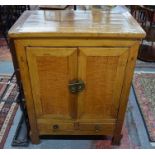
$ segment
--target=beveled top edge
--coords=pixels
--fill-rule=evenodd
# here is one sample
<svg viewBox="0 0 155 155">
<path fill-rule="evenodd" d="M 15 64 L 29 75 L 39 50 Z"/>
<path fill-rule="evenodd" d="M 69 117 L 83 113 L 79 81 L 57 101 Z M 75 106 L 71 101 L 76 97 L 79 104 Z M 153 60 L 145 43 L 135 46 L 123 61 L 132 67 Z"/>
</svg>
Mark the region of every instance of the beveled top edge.
<svg viewBox="0 0 155 155">
<path fill-rule="evenodd" d="M 106 11 L 73 11 L 69 10 L 65 11 L 46 11 L 38 10 L 36 11 L 25 11 L 21 16 L 11 28 L 8 33 L 10 38 L 20 38 L 51 37 L 73 37 L 71 38 L 78 37 L 88 37 L 111 38 L 135 38 L 139 39 L 144 38 L 146 34 L 144 31 L 137 22 L 131 15 L 129 12 L 126 12 L 121 14 L 108 12 Z"/>
</svg>

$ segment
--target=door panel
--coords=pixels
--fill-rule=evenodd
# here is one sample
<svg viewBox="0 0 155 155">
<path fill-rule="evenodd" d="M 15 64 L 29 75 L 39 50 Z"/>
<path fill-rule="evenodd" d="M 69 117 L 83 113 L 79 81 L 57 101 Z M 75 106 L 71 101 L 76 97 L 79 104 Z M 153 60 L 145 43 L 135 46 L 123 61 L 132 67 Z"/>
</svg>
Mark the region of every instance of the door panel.
<svg viewBox="0 0 155 155">
<path fill-rule="evenodd" d="M 128 48 L 80 48 L 79 51 L 79 55 L 78 62 L 79 66 L 78 73 L 78 79 L 83 80 L 85 84 L 85 90 L 79 93 L 78 102 L 78 118 L 82 120 L 89 120 L 97 119 L 95 120 L 104 119 L 102 120 L 111 119 L 116 119 L 119 106 L 120 95 L 121 93 L 124 76 L 124 72 L 126 65 L 128 57 Z"/>
<path fill-rule="evenodd" d="M 69 80 L 70 81 L 74 79 L 77 79 L 77 50 L 74 48 L 49 48 L 31 47 L 27 47 L 26 51 L 28 64 L 29 68 L 31 83 L 32 91 L 35 107 L 37 118 L 45 117 L 52 118 L 63 118 L 70 119 L 74 117 L 75 117 L 76 110 L 77 110 L 75 106 L 76 102 L 76 97 L 75 95 L 70 93 L 68 87 Z"/>
</svg>

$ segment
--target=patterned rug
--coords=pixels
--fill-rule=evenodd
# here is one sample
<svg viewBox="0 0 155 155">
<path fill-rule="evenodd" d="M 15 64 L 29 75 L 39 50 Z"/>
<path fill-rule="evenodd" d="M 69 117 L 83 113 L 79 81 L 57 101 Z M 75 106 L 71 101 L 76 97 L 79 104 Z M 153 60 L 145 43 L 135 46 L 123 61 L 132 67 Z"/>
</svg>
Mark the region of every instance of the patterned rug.
<svg viewBox="0 0 155 155">
<path fill-rule="evenodd" d="M 11 55 L 9 47 L 8 47 L 5 39 L 0 37 L 0 61 L 8 60 L 12 60 L 11 57 Z"/>
<path fill-rule="evenodd" d="M 16 82 L 16 79 L 14 77 L 9 84 L 8 88 L 7 85 L 7 83 L 8 83 L 11 76 L 7 75 L 0 75 L 0 108 L 0 149 L 4 148 L 3 147 L 9 132 L 11 126 L 15 115 L 18 108 L 18 103 L 17 105 L 16 101 L 18 94 L 17 86 L 15 82 Z M 3 96 L 2 98 L 2 94 L 4 94 Z M 7 90 L 6 89 L 7 86 Z"/>
<path fill-rule="evenodd" d="M 155 74 L 151 73 L 139 73 L 141 74 L 136 73 L 134 76 L 133 83 L 134 89 L 138 104 L 140 110 L 143 117 L 144 123 L 146 127 L 146 128 L 150 141 L 155 142 Z"/>
<path fill-rule="evenodd" d="M 7 46 L 7 43 L 4 37 L 0 36 L 0 46 Z"/>
<path fill-rule="evenodd" d="M 107 140 L 100 140 L 94 141 L 94 143 L 92 147 L 92 148 L 97 149 L 138 149 L 141 147 L 132 143 L 134 142 L 132 142 L 130 137 L 129 136 L 128 130 L 125 126 L 124 124 L 122 131 L 122 133 L 123 137 L 122 137 L 120 146 L 117 146 L 111 145 L 111 139 Z"/>
<path fill-rule="evenodd" d="M 146 67 L 144 68 L 155 68 L 155 62 L 145 62 L 137 59 L 136 63 L 136 67 L 142 68 Z"/>
</svg>

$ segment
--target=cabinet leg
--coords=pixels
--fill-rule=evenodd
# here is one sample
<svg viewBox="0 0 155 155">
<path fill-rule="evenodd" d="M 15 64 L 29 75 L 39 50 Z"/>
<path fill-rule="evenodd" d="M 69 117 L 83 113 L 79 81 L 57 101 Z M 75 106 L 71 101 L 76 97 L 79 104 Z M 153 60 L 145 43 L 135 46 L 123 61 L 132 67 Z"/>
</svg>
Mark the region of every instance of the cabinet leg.
<svg viewBox="0 0 155 155">
<path fill-rule="evenodd" d="M 122 134 L 118 135 L 117 135 L 112 138 L 112 145 L 120 145 L 121 144 L 121 140 L 123 136 Z"/>
<path fill-rule="evenodd" d="M 30 131 L 29 135 L 31 140 L 32 144 L 39 144 L 40 143 L 40 139 L 38 135 L 34 134 Z"/>
</svg>

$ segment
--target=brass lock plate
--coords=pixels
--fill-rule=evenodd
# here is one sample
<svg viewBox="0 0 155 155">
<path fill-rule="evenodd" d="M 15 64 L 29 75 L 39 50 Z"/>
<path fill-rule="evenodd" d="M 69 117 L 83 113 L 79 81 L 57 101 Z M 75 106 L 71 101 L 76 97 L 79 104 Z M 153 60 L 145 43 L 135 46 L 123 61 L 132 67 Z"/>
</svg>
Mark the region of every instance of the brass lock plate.
<svg viewBox="0 0 155 155">
<path fill-rule="evenodd" d="M 84 90 L 85 86 L 84 82 L 81 80 L 74 80 L 70 82 L 69 85 L 69 89 L 71 93 L 75 93 L 80 92 L 83 90 Z"/>
</svg>

